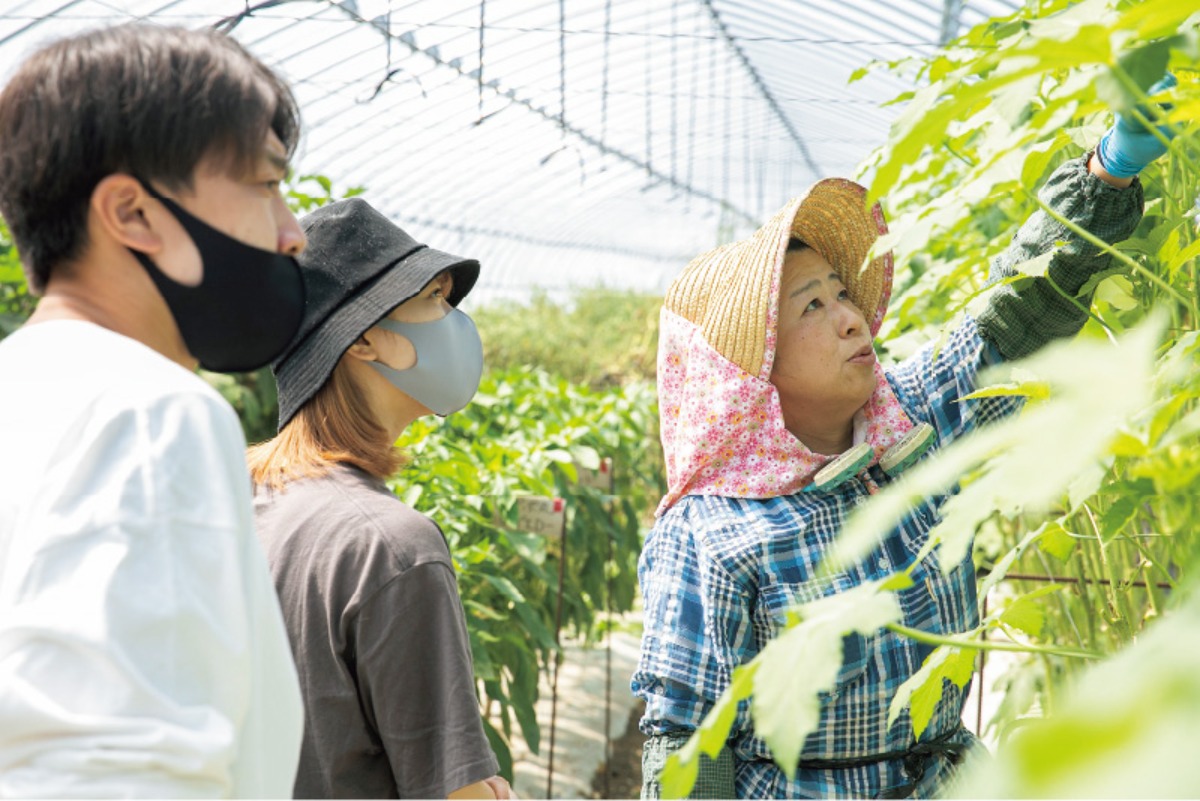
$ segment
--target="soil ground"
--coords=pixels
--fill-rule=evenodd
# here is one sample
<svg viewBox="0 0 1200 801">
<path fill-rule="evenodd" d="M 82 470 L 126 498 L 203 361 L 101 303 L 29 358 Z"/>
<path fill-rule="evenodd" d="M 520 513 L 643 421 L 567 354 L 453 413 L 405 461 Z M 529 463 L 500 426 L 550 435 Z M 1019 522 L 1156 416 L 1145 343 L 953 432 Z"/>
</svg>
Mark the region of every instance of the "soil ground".
<svg viewBox="0 0 1200 801">
<path fill-rule="evenodd" d="M 610 769 L 617 775 L 609 777 L 609 798 L 637 798 L 640 794 L 640 760 L 641 736 L 635 726 L 643 704 L 630 693 L 629 683 L 640 649 L 640 632 L 629 628 L 614 630 L 606 640 L 594 645 L 565 641 L 556 702 L 547 675 L 540 676 L 540 697 L 535 711 L 541 727 L 541 753 L 533 754 L 517 733 L 511 745 L 514 762 L 514 788 L 522 799 L 603 798 L 605 773 Z M 555 722 L 553 754 L 550 746 L 552 718 Z M 605 770 L 606 752 L 612 753 Z"/>
<path fill-rule="evenodd" d="M 624 733 L 612 741 L 610 760 L 598 767 L 592 781 L 592 799 L 634 799 L 639 798 L 641 787 L 641 759 L 644 736 L 638 729 L 638 723 L 642 713 L 643 704 L 638 703 L 631 712 Z"/>
</svg>

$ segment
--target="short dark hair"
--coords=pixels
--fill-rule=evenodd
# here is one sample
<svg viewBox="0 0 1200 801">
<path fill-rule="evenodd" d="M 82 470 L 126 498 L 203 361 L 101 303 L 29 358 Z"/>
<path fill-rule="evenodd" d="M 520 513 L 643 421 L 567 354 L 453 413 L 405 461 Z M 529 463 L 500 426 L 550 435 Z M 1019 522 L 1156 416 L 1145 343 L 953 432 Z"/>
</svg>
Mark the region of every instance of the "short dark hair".
<svg viewBox="0 0 1200 801">
<path fill-rule="evenodd" d="M 95 30 L 59 40 L 37 51 L 22 64 L 0 94 L 0 210 L 17 246 L 31 291 L 41 293 L 54 267 L 78 257 L 85 247 L 88 204 L 96 185 L 109 174 L 126 173 L 176 189 L 189 187 L 199 161 L 211 157 L 224 160 L 232 172 L 251 171 L 261 155 L 263 139 L 272 129 L 292 156 L 299 136 L 299 114 L 295 99 L 284 81 L 233 39 L 215 31 L 132 23 Z"/>
<path fill-rule="evenodd" d="M 795 252 L 802 251 L 811 247 L 801 239 L 793 236 L 789 239 L 786 251 L 789 252 Z"/>
</svg>

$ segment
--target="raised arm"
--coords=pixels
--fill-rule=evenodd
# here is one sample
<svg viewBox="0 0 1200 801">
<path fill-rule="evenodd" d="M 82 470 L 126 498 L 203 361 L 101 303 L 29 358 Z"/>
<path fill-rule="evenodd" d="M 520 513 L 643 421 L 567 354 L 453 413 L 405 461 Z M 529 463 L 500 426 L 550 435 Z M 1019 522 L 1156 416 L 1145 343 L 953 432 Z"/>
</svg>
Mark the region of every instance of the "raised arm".
<svg viewBox="0 0 1200 801">
<path fill-rule="evenodd" d="M 998 288 L 978 320 L 981 337 L 995 346 L 1006 359 L 1016 359 L 1030 354 L 1051 341 L 1076 334 L 1085 322 L 1092 295 L 1079 293 L 1092 276 L 1112 266 L 1112 256 L 1071 228 L 1081 228 L 1102 242 L 1113 244 L 1131 236 L 1141 218 L 1144 198 L 1137 174 L 1167 150 L 1161 139 L 1136 121 L 1118 115 L 1115 124 L 1106 132 L 1095 151 L 1061 166 L 1038 194 L 1043 205 L 1019 230 L 1010 247 L 993 262 L 991 278 L 996 280 L 1016 275 L 1015 264 L 1052 252 L 1045 276 L 1030 277 Z M 1175 84 L 1169 75 L 1149 90 L 1151 94 Z"/>
</svg>

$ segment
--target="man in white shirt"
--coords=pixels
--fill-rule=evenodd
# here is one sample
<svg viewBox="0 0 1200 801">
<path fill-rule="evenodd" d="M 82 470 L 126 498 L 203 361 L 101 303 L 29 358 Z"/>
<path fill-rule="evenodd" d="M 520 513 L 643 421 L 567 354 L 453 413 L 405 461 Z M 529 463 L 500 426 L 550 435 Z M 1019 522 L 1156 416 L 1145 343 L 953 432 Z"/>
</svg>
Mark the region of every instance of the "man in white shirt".
<svg viewBox="0 0 1200 801">
<path fill-rule="evenodd" d="M 133 24 L 99 30 L 47 45 L 22 64 L 0 93 L 0 211 L 11 229 L 31 290 L 43 297 L 28 324 L 0 343 L 0 797 L 69 796 L 291 796 L 303 723 L 298 684 L 275 593 L 254 533 L 243 436 L 231 407 L 193 372 L 196 365 L 228 371 L 256 369 L 276 357 L 294 336 L 303 308 L 303 285 L 293 260 L 305 238 L 279 191 L 300 127 L 296 105 L 285 83 L 234 41 L 220 34 Z"/>
</svg>

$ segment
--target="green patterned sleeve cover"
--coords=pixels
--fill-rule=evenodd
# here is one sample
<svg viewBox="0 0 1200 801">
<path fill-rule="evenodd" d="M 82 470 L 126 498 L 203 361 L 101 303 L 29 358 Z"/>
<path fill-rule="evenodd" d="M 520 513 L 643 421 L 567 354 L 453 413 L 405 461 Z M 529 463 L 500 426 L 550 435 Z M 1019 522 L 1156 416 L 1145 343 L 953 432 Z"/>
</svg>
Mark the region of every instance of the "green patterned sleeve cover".
<svg viewBox="0 0 1200 801">
<path fill-rule="evenodd" d="M 729 747 L 723 747 L 714 761 L 702 754 L 695 784 L 688 795 L 688 799 L 735 799 L 735 768 L 733 754 Z M 643 782 L 641 794 L 642 801 L 652 801 L 662 798 L 659 774 L 670 756 L 684 747 L 690 737 L 689 733 L 655 735 L 648 738 L 643 747 L 642 767 L 643 771 Z"/>
<path fill-rule="evenodd" d="M 1039 209 L 1022 225 L 1008 249 L 993 261 L 990 278 L 994 281 L 1017 274 L 1014 265 L 1054 251 L 1045 276 L 1032 277 L 996 288 L 977 321 L 981 338 L 995 346 L 1006 359 L 1012 360 L 1027 356 L 1053 340 L 1076 334 L 1087 320 L 1086 314 L 1067 297 L 1074 298 L 1085 308 L 1090 305 L 1091 296 L 1077 297 L 1090 276 L 1111 267 L 1112 257 Z M 1038 195 L 1042 201 L 1059 215 L 1111 245 L 1129 237 L 1137 226 L 1143 212 L 1143 190 L 1137 178 L 1128 188 L 1115 188 L 1093 175 L 1087 169 L 1089 154 L 1066 162 L 1053 173 Z"/>
</svg>

